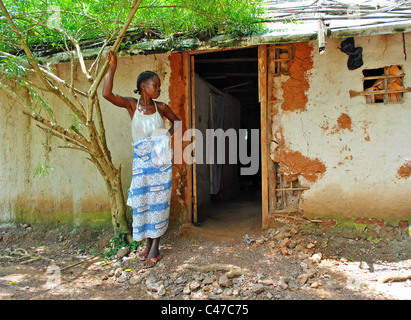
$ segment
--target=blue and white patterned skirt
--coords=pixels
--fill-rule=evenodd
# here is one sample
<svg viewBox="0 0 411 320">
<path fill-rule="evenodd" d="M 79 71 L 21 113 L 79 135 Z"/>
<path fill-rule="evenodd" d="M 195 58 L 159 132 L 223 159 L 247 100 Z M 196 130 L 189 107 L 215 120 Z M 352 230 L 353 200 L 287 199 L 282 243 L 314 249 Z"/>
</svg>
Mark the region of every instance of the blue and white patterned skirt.
<svg viewBox="0 0 411 320">
<path fill-rule="evenodd" d="M 161 236 L 166 232 L 169 221 L 171 192 L 172 186 L 172 150 L 170 146 L 170 138 L 166 135 L 161 136 L 152 136 L 138 140 L 133 143 L 134 148 L 133 155 L 133 172 L 127 204 L 133 208 L 133 240 L 138 241 L 148 238 L 156 238 Z"/>
</svg>

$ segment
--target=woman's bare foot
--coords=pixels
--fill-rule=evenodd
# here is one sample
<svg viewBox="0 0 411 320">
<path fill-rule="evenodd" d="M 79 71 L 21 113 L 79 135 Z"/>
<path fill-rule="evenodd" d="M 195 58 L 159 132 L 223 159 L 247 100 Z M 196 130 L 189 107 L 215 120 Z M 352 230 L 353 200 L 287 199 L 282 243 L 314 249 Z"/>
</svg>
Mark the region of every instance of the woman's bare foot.
<svg viewBox="0 0 411 320">
<path fill-rule="evenodd" d="M 159 250 L 159 238 L 154 238 L 156 239 L 151 239 L 151 247 L 149 252 L 146 258 L 144 264 L 143 262 L 143 267 L 148 268 L 154 267 L 157 263 L 159 260 L 160 255 Z"/>
<path fill-rule="evenodd" d="M 146 242 L 146 246 L 144 250 L 145 251 L 140 252 L 137 257 L 141 261 L 145 261 L 147 258 L 150 252 L 152 246 L 153 240 L 151 239 L 147 239 Z"/>
</svg>

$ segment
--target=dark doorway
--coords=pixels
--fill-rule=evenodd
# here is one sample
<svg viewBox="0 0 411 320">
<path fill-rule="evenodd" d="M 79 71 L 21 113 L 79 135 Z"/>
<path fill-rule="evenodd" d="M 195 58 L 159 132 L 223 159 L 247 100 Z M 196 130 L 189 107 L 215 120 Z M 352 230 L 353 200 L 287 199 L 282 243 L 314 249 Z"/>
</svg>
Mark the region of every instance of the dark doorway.
<svg viewBox="0 0 411 320">
<path fill-rule="evenodd" d="M 258 90 L 258 47 L 244 49 L 228 50 L 196 54 L 194 58 L 195 84 L 194 88 L 195 92 L 195 128 L 199 130 L 204 134 L 206 129 L 216 128 L 215 118 L 212 114 L 216 110 L 224 113 L 224 123 L 219 126 L 226 131 L 234 127 L 237 133 L 237 139 L 246 139 L 248 155 L 250 157 L 252 148 L 251 141 L 252 128 L 254 134 L 259 134 L 261 126 Z M 237 165 L 228 164 L 228 155 L 225 159 L 225 164 L 218 168 L 213 167 L 205 163 L 196 165 L 197 177 L 195 183 L 197 202 L 195 223 L 201 227 L 207 228 L 212 225 L 223 230 L 232 229 L 233 224 L 247 231 L 261 226 L 261 163 L 258 164 L 258 171 L 253 175 L 241 175 L 241 167 L 249 167 L 250 163 L 241 163 L 237 156 Z M 254 147 L 254 153 L 257 149 L 259 163 L 261 158 L 260 138 L 258 135 L 258 148 Z M 213 172 L 220 171 L 220 179 L 215 179 Z M 219 105 L 217 100 L 226 101 Z M 243 129 L 242 133 L 245 137 L 239 133 L 239 129 Z M 226 144 L 232 142 L 225 139 Z"/>
</svg>

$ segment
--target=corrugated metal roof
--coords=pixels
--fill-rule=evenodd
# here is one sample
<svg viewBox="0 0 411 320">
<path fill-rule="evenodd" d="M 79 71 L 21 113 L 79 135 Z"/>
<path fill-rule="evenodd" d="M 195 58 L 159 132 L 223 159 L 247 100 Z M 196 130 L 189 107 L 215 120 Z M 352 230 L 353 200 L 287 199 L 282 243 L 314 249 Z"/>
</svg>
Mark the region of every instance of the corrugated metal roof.
<svg viewBox="0 0 411 320">
<path fill-rule="evenodd" d="M 338 1 L 324 0 L 297 1 L 293 0 L 267 0 L 267 14 L 265 20 L 266 29 L 264 33 L 243 37 L 237 37 L 229 34 L 219 35 L 205 41 L 195 38 L 175 37 L 138 42 L 122 50 L 118 55 L 125 55 L 146 54 L 227 48 L 235 48 L 248 47 L 262 44 L 285 43 L 314 40 L 318 39 L 318 35 L 331 38 L 340 38 L 356 36 L 397 33 L 411 31 L 411 1 L 368 0 L 364 1 L 350 0 L 342 0 Z M 68 58 L 63 52 L 48 58 L 61 61 Z M 84 53 L 85 57 L 95 55 L 97 49 L 85 49 Z"/>
<path fill-rule="evenodd" d="M 267 3 L 268 11 L 266 22 L 271 34 L 279 30 L 280 32 L 289 31 L 295 34 L 301 33 L 303 35 L 309 32 L 315 33 L 318 29 L 318 19 L 325 23 L 327 36 L 336 37 L 351 33 L 354 35 L 382 33 L 405 32 L 410 30 L 411 22 L 411 1 L 390 1 L 378 0 L 358 1 L 354 0 L 338 1 L 329 1 L 325 0 L 313 1 L 279 1 L 272 0 Z"/>
<path fill-rule="evenodd" d="M 267 2 L 267 15 L 264 22 L 267 27 L 265 33 L 240 38 L 229 35 L 219 35 L 207 41 L 201 41 L 197 39 L 180 39 L 156 40 L 149 43 L 136 44 L 129 49 L 129 54 L 135 54 L 171 51 L 197 50 L 230 47 L 237 48 L 263 44 L 305 41 L 318 39 L 319 25 L 323 25 L 324 36 L 334 38 L 380 34 L 386 34 L 411 31 L 411 1 L 394 1 L 376 0 L 360 1 L 352 0 L 330 1 L 326 0 L 310 1 L 293 1 L 272 0 Z"/>
</svg>

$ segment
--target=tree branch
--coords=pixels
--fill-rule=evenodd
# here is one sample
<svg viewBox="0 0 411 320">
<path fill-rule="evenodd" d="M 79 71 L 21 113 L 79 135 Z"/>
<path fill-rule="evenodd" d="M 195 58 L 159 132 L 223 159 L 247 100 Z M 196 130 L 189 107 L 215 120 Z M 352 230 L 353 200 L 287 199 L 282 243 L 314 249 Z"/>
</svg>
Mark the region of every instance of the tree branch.
<svg viewBox="0 0 411 320">
<path fill-rule="evenodd" d="M 28 58 L 33 68 L 38 74 L 38 75 L 45 86 L 49 91 L 54 92 L 59 89 L 57 89 L 52 86 L 41 71 L 39 66 L 34 56 L 29 48 L 27 44 L 22 37 L 22 36 L 19 30 L 12 19 L 11 18 L 2 0 L 0 0 L 0 8 L 4 15 L 7 21 L 11 27 L 17 38 L 21 46 Z"/>
<path fill-rule="evenodd" d="M 100 49 L 95 60 L 90 67 L 88 71 L 90 74 L 95 66 L 96 69 L 95 74 L 96 76 L 98 73 L 99 66 L 102 55 L 108 43 L 110 42 L 111 38 L 107 39 L 106 39 Z"/>
<path fill-rule="evenodd" d="M 72 144 L 73 146 L 68 145 L 65 147 L 74 147 L 79 150 L 83 151 L 89 154 L 90 154 L 90 151 L 76 141 L 71 139 L 66 136 L 63 135 L 48 128 L 42 127 L 41 125 L 37 124 L 36 126 L 47 133 L 48 133 L 55 137 L 63 140 L 68 144 Z"/>
<path fill-rule="evenodd" d="M 69 90 L 81 95 L 82 96 L 87 97 L 87 93 L 82 91 L 78 89 L 73 86 L 73 83 L 69 84 L 64 80 L 55 75 L 55 74 L 44 68 L 41 68 L 41 69 L 44 73 L 46 75 L 46 79 L 48 77 L 53 80 L 62 85 L 63 85 L 69 89 Z M 70 76 L 73 77 L 73 75 Z"/>
<path fill-rule="evenodd" d="M 102 146 L 110 161 L 111 163 L 111 153 L 108 147 L 106 139 L 104 123 L 102 115 L 101 107 L 98 99 L 95 103 L 96 103 L 96 111 L 97 119 L 99 127 L 99 134 L 102 144 Z"/>
<path fill-rule="evenodd" d="M 86 148 L 92 150 L 90 142 L 86 139 L 75 133 L 56 124 L 49 121 L 48 121 L 40 116 L 24 111 L 22 113 L 41 123 L 48 128 L 61 134 L 79 143 L 85 147 Z"/>
<path fill-rule="evenodd" d="M 123 26 L 118 37 L 112 47 L 111 50 L 116 53 L 118 50 L 127 30 L 130 25 L 133 18 L 142 1 L 143 0 L 134 0 L 132 6 L 129 11 L 126 21 Z M 101 70 L 98 74 L 96 78 L 88 91 L 89 99 L 94 100 L 93 99 L 97 92 L 97 89 L 105 75 L 107 71 L 109 63 L 108 60 L 106 60 Z M 89 104 L 88 116 L 87 121 L 90 121 L 92 118 L 93 108 L 94 104 Z"/>
<path fill-rule="evenodd" d="M 91 154 L 91 152 L 87 149 L 83 147 L 73 146 L 67 145 L 65 146 L 58 146 L 58 148 L 65 149 L 69 149 L 78 150 L 84 152 L 88 154 Z"/>
<path fill-rule="evenodd" d="M 77 40 L 71 37 L 69 37 L 69 38 L 75 47 L 77 52 L 78 57 L 83 74 L 86 76 L 87 80 L 91 83 L 93 82 L 93 78 L 89 73 L 85 65 L 85 62 L 79 45 Z"/>
<path fill-rule="evenodd" d="M 86 111 L 83 105 L 75 93 L 79 93 L 82 95 L 86 95 L 86 94 L 74 88 L 65 81 L 57 76 L 53 73 L 46 69 L 41 68 L 41 70 L 45 76 L 56 82 L 59 89 L 53 93 L 58 96 L 73 112 L 73 113 L 77 115 L 81 121 L 85 124 L 87 116 L 86 115 Z M 66 94 L 72 96 L 75 101 L 77 106 L 71 101 L 69 99 Z"/>
<path fill-rule="evenodd" d="M 23 105 L 28 110 L 31 112 L 33 111 L 28 108 L 27 105 L 26 101 L 23 100 L 20 95 L 17 95 L 16 92 L 15 92 L 7 86 L 2 83 L 2 81 L 0 81 L 0 88 L 1 88 L 11 95 Z"/>
</svg>

